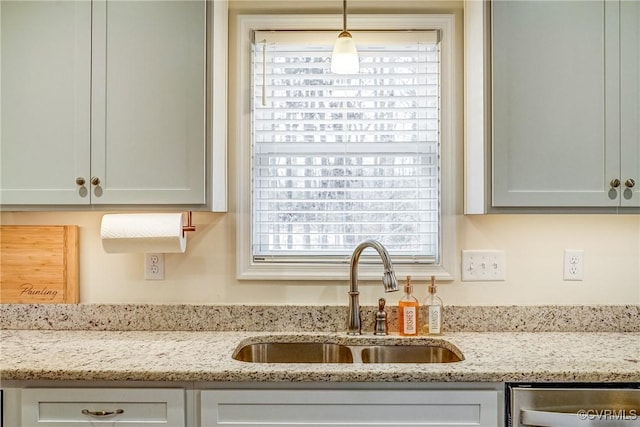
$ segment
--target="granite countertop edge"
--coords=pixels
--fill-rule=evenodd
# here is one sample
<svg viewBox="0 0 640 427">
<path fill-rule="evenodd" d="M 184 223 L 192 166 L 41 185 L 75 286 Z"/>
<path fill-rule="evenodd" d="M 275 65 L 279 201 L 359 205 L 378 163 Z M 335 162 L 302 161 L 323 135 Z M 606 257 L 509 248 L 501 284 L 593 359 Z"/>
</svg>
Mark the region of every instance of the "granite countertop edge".
<svg viewBox="0 0 640 427">
<path fill-rule="evenodd" d="M 0 379 L 7 381 L 51 380 L 70 381 L 257 382 L 508 382 L 516 381 L 565 382 L 640 382 L 640 332 L 452 332 L 436 338 L 426 337 L 370 336 L 350 337 L 343 333 L 326 332 L 316 333 L 306 332 L 132 331 L 8 330 L 0 330 Z M 242 362 L 233 359 L 232 354 L 241 342 L 253 342 L 261 340 L 304 341 L 330 341 L 354 345 L 404 342 L 411 344 L 433 340 L 444 340 L 462 352 L 465 358 L 461 362 L 422 364 L 319 364 L 313 363 L 271 364 Z"/>
</svg>

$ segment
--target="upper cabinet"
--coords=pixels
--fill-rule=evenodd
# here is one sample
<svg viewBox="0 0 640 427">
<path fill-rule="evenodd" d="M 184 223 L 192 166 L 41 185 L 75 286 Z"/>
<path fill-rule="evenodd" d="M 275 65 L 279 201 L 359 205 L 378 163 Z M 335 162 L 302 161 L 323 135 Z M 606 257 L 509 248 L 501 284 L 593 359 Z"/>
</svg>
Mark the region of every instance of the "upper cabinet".
<svg viewBox="0 0 640 427">
<path fill-rule="evenodd" d="M 0 6 L 0 200 L 1 204 L 68 204 L 89 203 L 88 187 L 90 178 L 91 46 L 91 2 L 55 2 L 1 1 Z"/>
<path fill-rule="evenodd" d="M 211 123 L 212 99 L 207 95 L 212 88 L 212 47 L 207 41 L 208 21 L 214 21 L 210 8 L 221 6 L 203 1 L 115 1 L 95 0 L 91 2 L 48 2 L 4 1 L 0 2 L 1 32 L 1 165 L 0 200 L 3 206 L 12 205 L 204 205 L 210 202 L 207 196 L 212 146 L 207 144 L 207 122 Z M 226 133 L 216 129 L 217 135 L 226 139 Z M 225 88 L 218 102 L 225 102 Z"/>
<path fill-rule="evenodd" d="M 620 175 L 621 185 L 621 206 L 640 206 L 640 1 L 626 0 L 620 3 L 620 29 L 621 51 L 620 63 L 621 89 L 621 118 L 620 122 L 621 136 L 621 171 Z"/>
<path fill-rule="evenodd" d="M 623 0 L 524 1 L 495 1 L 467 8 L 477 23 L 480 19 L 491 26 L 467 27 L 467 40 L 483 40 L 483 31 L 490 44 L 484 44 L 486 63 L 479 60 L 467 62 L 467 75 L 480 70 L 490 77 L 474 85 L 485 103 L 475 102 L 475 110 L 467 110 L 467 116 L 478 118 L 491 129 L 482 134 L 467 118 L 467 126 L 474 134 L 466 134 L 467 153 L 479 153 L 475 159 L 467 157 L 467 213 L 478 213 L 489 208 L 588 208 L 640 206 L 640 90 L 639 86 L 640 36 L 640 2 Z M 478 141 L 491 141 L 484 151 L 478 149 Z M 478 175 L 489 181 L 483 187 L 477 184 Z M 487 157 L 491 162 L 477 161 L 479 156 Z M 467 96 L 468 104 L 473 108 L 474 99 Z M 475 39 L 469 33 L 476 30 Z"/>
<path fill-rule="evenodd" d="M 493 183 L 493 206 L 552 206 L 556 207 L 640 205 L 639 199 L 625 193 L 625 181 L 638 179 L 640 172 L 638 165 L 637 111 L 622 111 L 621 94 L 629 91 L 621 80 L 621 57 L 628 59 L 635 53 L 636 72 L 634 101 L 628 100 L 625 108 L 637 108 L 637 61 L 638 39 L 627 36 L 630 52 L 621 51 L 620 3 L 615 1 L 566 1 L 550 2 L 528 1 L 492 2 Z M 635 141 L 621 140 L 621 114 L 635 115 L 636 129 Z M 635 156 L 635 164 L 622 169 L 621 158 Z"/>
<path fill-rule="evenodd" d="M 91 174 L 101 180 L 102 193 L 98 196 L 92 190 L 92 203 L 121 204 L 169 203 L 200 204 L 205 202 L 205 65 L 206 17 L 204 1 L 119 1 L 94 1 L 93 12 L 92 104 Z"/>
</svg>

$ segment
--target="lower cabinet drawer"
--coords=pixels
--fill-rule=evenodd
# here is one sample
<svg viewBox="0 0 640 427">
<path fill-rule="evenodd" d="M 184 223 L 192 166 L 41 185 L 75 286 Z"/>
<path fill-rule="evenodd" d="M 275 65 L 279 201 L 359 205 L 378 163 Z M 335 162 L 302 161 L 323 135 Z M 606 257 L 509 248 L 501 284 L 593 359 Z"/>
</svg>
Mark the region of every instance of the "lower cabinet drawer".
<svg viewBox="0 0 640 427">
<path fill-rule="evenodd" d="M 181 389 L 108 389 L 28 388 L 22 390 L 22 427 L 65 426 L 88 426 L 105 425 L 123 427 L 185 427 L 185 391 Z"/>
<path fill-rule="evenodd" d="M 230 426 L 237 427 L 279 426 L 298 427 L 334 426 L 338 427 L 357 426 L 395 427 L 399 426 L 462 427 L 495 427 L 499 425 L 499 393 L 494 390 L 310 390 L 262 390 L 207 390 L 201 392 L 201 407 L 202 427 Z"/>
</svg>

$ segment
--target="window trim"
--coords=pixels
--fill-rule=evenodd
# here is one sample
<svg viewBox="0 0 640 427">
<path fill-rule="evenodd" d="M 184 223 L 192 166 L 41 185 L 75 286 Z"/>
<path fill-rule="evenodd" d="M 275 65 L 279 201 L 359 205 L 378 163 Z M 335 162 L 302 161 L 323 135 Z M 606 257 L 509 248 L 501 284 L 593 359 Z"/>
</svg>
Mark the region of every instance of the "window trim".
<svg viewBox="0 0 640 427">
<path fill-rule="evenodd" d="M 236 185 L 235 193 L 237 214 L 236 229 L 236 276 L 238 280 L 304 280 L 341 281 L 349 279 L 349 264 L 280 263 L 276 264 L 254 263 L 251 249 L 252 228 L 251 217 L 251 182 L 251 41 L 252 31 L 275 29 L 282 30 L 336 30 L 336 25 L 341 19 L 340 15 L 293 15 L 237 15 L 235 73 L 237 77 L 236 94 L 231 94 L 230 99 L 237 99 L 238 103 L 230 106 L 230 113 L 235 115 L 237 125 L 231 133 L 236 141 L 232 146 L 235 161 Z M 455 41 L 454 16 L 449 14 L 437 14 L 353 15 L 349 14 L 349 28 L 355 30 L 365 30 L 373 28 L 380 30 L 393 29 L 440 30 L 442 36 L 441 65 L 441 141 L 449 142 L 440 146 L 441 206 L 440 260 L 436 265 L 402 264 L 393 265 L 399 279 L 410 274 L 414 279 L 423 280 L 433 275 L 440 280 L 453 280 L 456 262 L 455 208 L 456 198 L 456 187 L 455 158 L 457 141 L 454 102 L 456 71 L 453 67 Z M 377 264 L 361 264 L 359 268 L 359 279 L 364 280 L 379 280 L 383 268 Z"/>
</svg>

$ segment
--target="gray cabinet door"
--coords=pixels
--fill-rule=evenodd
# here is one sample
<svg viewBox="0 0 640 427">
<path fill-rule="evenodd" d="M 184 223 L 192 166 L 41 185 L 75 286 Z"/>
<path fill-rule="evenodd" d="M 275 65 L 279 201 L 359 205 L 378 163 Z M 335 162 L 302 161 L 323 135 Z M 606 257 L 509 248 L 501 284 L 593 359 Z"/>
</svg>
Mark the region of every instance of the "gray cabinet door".
<svg viewBox="0 0 640 427">
<path fill-rule="evenodd" d="M 100 188 L 93 188 L 92 204 L 203 204 L 205 200 L 205 64 L 206 18 L 204 1 L 108 1 L 94 3 L 93 24 L 92 158 L 91 163 L 92 175 L 100 179 Z"/>
<path fill-rule="evenodd" d="M 206 1 L 180 1 L 0 1 L 1 61 L 0 202 L 4 205 L 47 205 L 88 204 L 98 205 L 183 204 L 205 204 L 205 127 Z"/>
<path fill-rule="evenodd" d="M 619 16 L 619 3 L 610 1 L 499 1 L 492 3 L 493 131 L 492 141 L 493 165 L 492 190 L 494 206 L 538 207 L 619 206 L 621 189 L 611 189 L 610 182 L 620 176 L 620 147 Z"/>
<path fill-rule="evenodd" d="M 0 204 L 89 204 L 90 108 L 91 72 L 91 3 L 76 1 L 60 2 L 40 1 L 0 1 L 0 8 L 0 188 Z M 85 186 L 75 184 L 78 177 L 85 182 Z"/>
<path fill-rule="evenodd" d="M 621 23 L 620 27 L 621 41 L 621 68 L 620 72 L 621 78 L 621 171 L 620 175 L 622 196 L 621 201 L 621 206 L 640 206 L 640 2 L 636 0 L 623 0 L 621 4 Z"/>
</svg>

